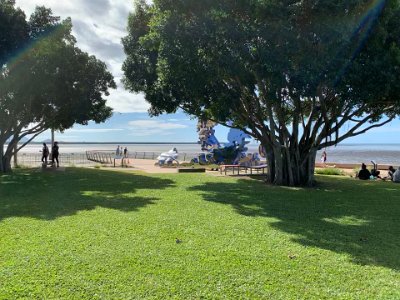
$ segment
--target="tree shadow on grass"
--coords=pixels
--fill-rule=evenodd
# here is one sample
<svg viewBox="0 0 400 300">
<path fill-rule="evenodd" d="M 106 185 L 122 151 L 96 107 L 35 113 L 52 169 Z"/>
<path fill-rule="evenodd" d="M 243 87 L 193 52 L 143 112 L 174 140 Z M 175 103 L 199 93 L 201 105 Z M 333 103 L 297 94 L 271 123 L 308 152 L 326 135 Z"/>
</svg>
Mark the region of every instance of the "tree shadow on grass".
<svg viewBox="0 0 400 300">
<path fill-rule="evenodd" d="M 400 270 L 400 258 L 399 254 L 400 244 L 400 186 L 389 182 L 366 183 L 348 179 L 331 179 L 319 177 L 319 183 L 316 189 L 289 188 L 269 186 L 258 181 L 250 180 L 239 180 L 235 183 L 210 183 L 193 187 L 191 190 L 202 192 L 204 200 L 230 205 L 239 214 L 251 217 L 263 217 L 274 218 L 269 221 L 271 226 L 283 232 L 291 234 L 291 240 L 305 246 L 310 246 L 350 255 L 352 262 L 361 265 L 368 265 L 383 266 L 396 270 Z"/>
<path fill-rule="evenodd" d="M 80 211 L 88 211 L 100 207 L 127 212 L 134 211 L 155 203 L 159 198 L 154 197 L 154 190 L 162 190 L 175 185 L 172 180 L 153 177 L 137 174 L 99 170 L 81 169 L 70 169 L 65 172 L 47 173 L 28 171 L 18 171 L 13 174 L 0 176 L 0 220 L 12 217 L 30 217 L 39 219 L 50 220 L 65 216 L 73 215 Z M 137 190 L 148 190 L 147 196 L 136 196 Z"/>
</svg>

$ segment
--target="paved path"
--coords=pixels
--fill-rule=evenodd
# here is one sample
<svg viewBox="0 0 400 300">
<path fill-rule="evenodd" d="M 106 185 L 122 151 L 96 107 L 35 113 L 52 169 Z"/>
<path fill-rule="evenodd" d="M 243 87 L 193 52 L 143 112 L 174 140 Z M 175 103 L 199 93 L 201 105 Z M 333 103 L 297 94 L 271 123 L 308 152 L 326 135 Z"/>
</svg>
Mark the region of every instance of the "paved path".
<svg viewBox="0 0 400 300">
<path fill-rule="evenodd" d="M 136 170 L 140 170 L 145 172 L 154 174 L 159 173 L 177 173 L 177 169 L 175 168 L 162 168 L 154 164 L 157 161 L 153 160 L 137 159 L 132 161 L 129 165 L 135 169 Z"/>
<path fill-rule="evenodd" d="M 59 167 L 57 168 L 49 166 L 46 168 L 40 167 L 40 169 L 39 170 L 43 172 L 65 172 L 66 168 L 64 167 Z"/>
</svg>

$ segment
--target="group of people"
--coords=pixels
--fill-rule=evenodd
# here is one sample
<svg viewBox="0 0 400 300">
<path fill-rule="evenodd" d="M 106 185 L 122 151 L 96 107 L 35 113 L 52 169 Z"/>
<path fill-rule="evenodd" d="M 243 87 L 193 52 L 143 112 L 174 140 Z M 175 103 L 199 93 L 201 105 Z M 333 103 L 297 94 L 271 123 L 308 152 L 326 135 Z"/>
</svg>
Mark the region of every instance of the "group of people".
<svg viewBox="0 0 400 300">
<path fill-rule="evenodd" d="M 379 179 L 386 180 L 390 180 L 397 183 L 400 183 L 400 167 L 396 170 L 393 166 L 389 166 L 388 171 L 388 175 L 389 176 L 381 178 L 380 173 L 381 172 L 376 169 L 372 169 L 371 171 L 368 170 L 366 165 L 362 162 L 361 169 L 358 173 L 358 177 L 360 180 Z"/>
<path fill-rule="evenodd" d="M 117 149 L 116 150 L 116 156 L 118 157 L 122 157 L 127 158 L 128 156 L 128 150 L 126 146 L 124 149 L 118 145 Z"/>
<path fill-rule="evenodd" d="M 51 153 L 51 161 L 53 166 L 59 167 L 59 149 L 58 142 L 54 142 Z M 50 154 L 49 148 L 48 147 L 46 143 L 43 143 L 42 152 L 42 158 L 41 160 L 43 164 L 47 166 L 48 162 L 48 158 Z M 56 162 L 56 166 L 55 164 Z"/>
</svg>

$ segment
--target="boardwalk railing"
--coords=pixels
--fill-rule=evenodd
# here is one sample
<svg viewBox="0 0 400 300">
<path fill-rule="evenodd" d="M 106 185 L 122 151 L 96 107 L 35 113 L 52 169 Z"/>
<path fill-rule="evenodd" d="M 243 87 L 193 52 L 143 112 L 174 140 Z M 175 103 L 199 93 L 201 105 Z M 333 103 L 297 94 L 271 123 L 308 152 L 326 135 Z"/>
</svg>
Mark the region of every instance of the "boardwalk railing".
<svg viewBox="0 0 400 300">
<path fill-rule="evenodd" d="M 128 155 L 129 158 L 138 159 L 145 159 L 156 160 L 158 156 L 162 153 L 158 152 L 133 152 Z M 197 152 L 186 152 L 188 153 L 183 152 L 182 153 L 178 153 L 178 161 L 189 161 L 194 158 L 199 156 L 199 153 Z"/>
<path fill-rule="evenodd" d="M 88 151 L 84 153 L 60 153 L 59 159 L 61 164 L 65 166 L 92 166 L 97 164 L 114 165 L 114 163 L 121 164 L 122 162 L 122 157 L 117 157 L 114 150 L 95 150 L 93 151 Z M 29 167 L 41 165 L 41 161 L 42 153 L 18 153 L 18 164 L 22 166 L 27 166 Z M 159 152 L 128 152 L 127 158 L 132 160 L 135 159 L 141 159 L 156 160 L 161 153 Z M 199 153 L 179 153 L 178 159 L 180 162 L 189 161 L 193 158 L 198 156 Z M 125 163 L 130 160 L 124 160 Z"/>
<path fill-rule="evenodd" d="M 88 160 L 85 153 L 61 153 L 59 157 L 60 164 L 67 166 L 80 165 L 87 166 L 94 165 L 94 162 Z M 18 153 L 18 164 L 22 166 L 28 166 L 28 167 L 41 165 L 41 161 L 42 153 Z"/>
<path fill-rule="evenodd" d="M 65 166 L 93 166 L 97 164 L 112 165 L 117 165 L 134 164 L 134 160 L 142 159 L 153 160 L 155 161 L 161 153 L 157 152 L 130 151 L 126 157 L 117 157 L 115 151 L 111 150 L 94 150 L 92 151 L 87 151 L 84 153 L 61 153 L 59 159 L 61 164 Z M 18 164 L 22 166 L 37 166 L 41 165 L 41 153 L 18 153 Z M 177 160 L 180 162 L 189 162 L 194 158 L 199 158 L 199 155 L 203 152 L 182 152 L 178 154 Z"/>
<path fill-rule="evenodd" d="M 103 164 L 113 164 L 115 161 L 115 152 L 105 151 L 86 151 L 86 156 L 87 160 Z"/>
<path fill-rule="evenodd" d="M 122 160 L 137 159 L 141 159 L 156 160 L 159 155 L 160 157 L 161 152 L 128 152 L 127 156 L 116 156 L 116 151 L 106 150 L 94 150 L 92 151 L 87 151 L 86 154 L 87 160 L 98 163 L 103 164 L 109 164 L 114 165 L 116 160 L 119 162 L 120 159 L 122 164 Z M 195 152 L 189 153 L 178 153 L 178 158 L 176 159 L 180 162 L 189 161 L 194 158 L 199 156 L 200 152 Z"/>
<path fill-rule="evenodd" d="M 161 152 L 139 152 L 141 151 L 133 152 L 130 151 L 126 156 L 116 156 L 116 152 L 111 150 L 94 150 L 92 151 L 87 151 L 86 154 L 88 160 L 99 163 L 104 164 L 115 164 L 115 160 L 120 161 L 130 159 L 139 159 L 156 160 L 159 155 L 160 157 Z M 180 152 L 178 154 L 177 161 L 182 162 L 190 162 L 194 158 L 200 159 L 199 158 L 200 155 L 211 155 L 210 153 L 202 152 Z"/>
</svg>

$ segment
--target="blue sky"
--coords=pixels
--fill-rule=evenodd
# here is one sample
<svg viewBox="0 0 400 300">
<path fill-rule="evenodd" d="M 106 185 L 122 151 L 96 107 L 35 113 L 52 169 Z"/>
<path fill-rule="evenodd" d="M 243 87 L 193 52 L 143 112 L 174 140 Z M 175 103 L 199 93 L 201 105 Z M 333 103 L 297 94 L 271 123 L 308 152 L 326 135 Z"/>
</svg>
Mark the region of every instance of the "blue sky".
<svg viewBox="0 0 400 300">
<path fill-rule="evenodd" d="M 113 74 L 118 85 L 118 89 L 112 92 L 107 102 L 116 112 L 113 117 L 103 124 L 91 124 L 87 127 L 77 126 L 61 135 L 57 133 L 57 140 L 71 142 L 164 142 L 197 142 L 196 121 L 181 113 L 154 118 L 150 118 L 147 113 L 149 106 L 144 99 L 143 95 L 136 95 L 124 90 L 121 80 L 123 75 L 121 67 L 125 57 L 120 40 L 127 34 L 126 30 L 127 18 L 129 13 L 133 7 L 133 1 L 119 0 L 70 0 L 66 1 L 52 0 L 16 0 L 16 4 L 20 7 L 30 16 L 36 5 L 43 5 L 52 9 L 55 15 L 59 15 L 63 18 L 72 17 L 73 33 L 77 39 L 78 46 L 83 50 L 95 55 L 106 63 L 109 69 Z M 347 140 L 346 143 L 400 143 L 400 121 L 396 120 L 387 126 L 373 130 L 361 136 Z M 216 136 L 222 142 L 226 140 L 228 130 L 219 125 L 216 129 Z M 46 132 L 35 140 L 40 141 L 50 138 L 50 133 Z"/>
<path fill-rule="evenodd" d="M 147 113 L 115 113 L 113 117 L 103 124 L 91 124 L 88 126 L 76 126 L 62 134 L 57 132 L 56 136 L 57 140 L 67 142 L 166 142 L 170 143 L 177 142 L 197 142 L 198 137 L 196 129 L 197 121 L 182 113 L 171 115 L 165 115 L 155 118 L 150 118 Z M 400 143 L 400 120 L 395 120 L 390 124 L 383 127 L 374 129 L 365 134 L 347 140 L 343 143 L 372 143 L 376 144 L 395 143 Z M 216 136 L 221 142 L 225 142 L 227 137 L 228 129 L 222 126 L 216 126 Z M 50 138 L 50 133 L 46 132 L 39 137 L 36 141 L 41 141 Z"/>
<path fill-rule="evenodd" d="M 92 123 L 87 126 L 82 126 L 78 125 L 62 134 L 56 133 L 58 141 L 71 142 L 77 141 L 82 142 L 197 142 L 198 137 L 197 132 L 197 120 L 189 117 L 185 114 L 181 113 L 170 115 L 165 115 L 151 119 L 147 113 L 120 113 L 116 112 L 108 121 L 102 124 L 96 124 Z M 222 126 L 217 126 L 217 135 L 222 141 L 226 141 L 226 138 L 228 130 Z M 35 140 L 39 141 L 50 138 L 50 132 L 46 132 Z"/>
</svg>

